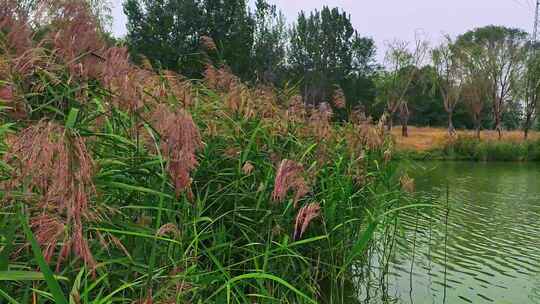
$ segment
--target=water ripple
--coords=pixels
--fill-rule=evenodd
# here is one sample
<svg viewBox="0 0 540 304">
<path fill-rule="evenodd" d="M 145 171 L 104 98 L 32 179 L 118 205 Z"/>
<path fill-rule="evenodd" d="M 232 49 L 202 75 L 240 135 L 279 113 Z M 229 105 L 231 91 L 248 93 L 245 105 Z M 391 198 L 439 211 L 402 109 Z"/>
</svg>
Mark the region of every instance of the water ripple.
<svg viewBox="0 0 540 304">
<path fill-rule="evenodd" d="M 446 162 L 422 166 L 437 168 L 416 176 L 418 188 L 435 201 L 441 207 L 419 212 L 411 211 L 401 214 L 401 223 L 405 232 L 396 241 L 398 250 L 390 271 L 391 290 L 405 303 L 428 303 L 441 302 L 446 287 L 447 303 L 490 303 L 501 300 L 511 303 L 525 303 L 540 304 L 540 203 L 540 166 L 533 164 L 522 164 Z M 446 193 L 447 182 L 449 189 L 448 205 L 449 209 L 448 226 L 444 226 L 447 202 Z M 413 278 L 413 292 L 410 294 L 410 282 Z M 412 277 L 409 271 L 414 263 Z M 415 259 L 413 263 L 413 247 Z"/>
</svg>

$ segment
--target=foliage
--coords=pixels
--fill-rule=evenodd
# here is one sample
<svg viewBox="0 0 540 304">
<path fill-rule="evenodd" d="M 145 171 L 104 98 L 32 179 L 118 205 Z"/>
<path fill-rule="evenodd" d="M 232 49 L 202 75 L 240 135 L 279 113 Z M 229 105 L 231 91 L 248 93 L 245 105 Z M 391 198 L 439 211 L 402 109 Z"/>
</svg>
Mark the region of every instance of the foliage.
<svg viewBox="0 0 540 304">
<path fill-rule="evenodd" d="M 205 66 L 208 62 L 207 53 L 218 58 L 221 63 L 229 64 L 237 74 L 244 76 L 250 74 L 250 61 L 245 59 L 250 58 L 254 27 L 254 20 L 247 12 L 245 0 L 233 0 L 221 1 L 215 0 L 149 1 L 127 0 L 124 5 L 124 10 L 128 18 L 128 33 L 127 40 L 132 54 L 138 57 L 142 55 L 154 64 L 163 68 L 183 73 L 191 77 L 200 76 Z M 200 48 L 200 41 L 205 37 L 211 37 L 218 48 L 218 54 L 211 54 L 217 50 L 204 50 Z"/>
<path fill-rule="evenodd" d="M 333 86 L 337 84 L 343 88 L 347 88 L 352 84 L 368 77 L 374 69 L 374 62 L 375 48 L 373 39 L 361 37 L 351 24 L 350 16 L 336 8 L 331 9 L 325 6 L 321 11 L 316 10 L 308 15 L 302 11 L 290 31 L 290 40 L 288 54 L 292 74 L 298 79 L 302 79 L 302 95 L 307 102 L 313 104 L 324 102 L 329 102 L 333 93 Z M 346 89 L 347 97 L 361 97 L 351 91 Z M 358 100 L 351 100 L 352 105 Z"/>
<path fill-rule="evenodd" d="M 499 26 L 487 26 L 469 31 L 459 36 L 455 43 L 455 48 L 459 57 L 463 61 L 466 70 L 472 70 L 481 77 L 488 83 L 486 94 L 492 104 L 493 116 L 495 123 L 495 128 L 500 134 L 502 129 L 502 114 L 507 101 L 513 97 L 518 89 L 515 84 L 527 49 L 523 47 L 527 38 L 527 33 L 521 30 Z"/>
<path fill-rule="evenodd" d="M 269 83 L 278 83 L 283 80 L 284 73 L 286 68 L 286 42 L 287 28 L 284 15 L 279 11 L 275 5 L 270 5 L 264 0 L 257 0 L 254 18 L 255 24 L 253 52 L 252 64 L 256 75 L 257 80 Z"/>
<path fill-rule="evenodd" d="M 354 271 L 367 266 L 364 255 L 379 231 L 384 233 L 407 197 L 400 189 L 391 160 L 391 151 L 379 124 L 331 122 L 331 109 L 307 109 L 293 94 L 266 86 L 249 87 L 225 67 L 218 69 L 209 64 L 204 81 L 190 81 L 173 72 L 132 65 L 126 48 L 107 46 L 91 14 L 85 14 L 84 4 L 76 1 L 68 4 L 80 18 L 66 22 L 57 14 L 46 27 L 47 37 L 72 34 L 73 39 L 45 45 L 39 36 L 29 35 L 23 44 L 9 35 L 10 28 L 3 28 L 0 79 L 2 114 L 0 124 L 1 243 L 0 272 L 10 283 L 0 285 L 0 297 L 12 303 L 67 303 L 110 303 L 114 302 L 155 303 L 251 302 L 316 303 L 324 296 L 331 302 L 345 301 Z M 15 9 L 2 17 L 15 24 L 20 20 Z M 175 6 L 152 6 L 158 12 Z M 32 33 L 27 24 L 18 24 Z"/>
<path fill-rule="evenodd" d="M 453 135 L 455 134 L 455 130 L 453 122 L 453 116 L 456 105 L 460 102 L 463 86 L 462 75 L 462 71 L 460 66 L 459 57 L 454 54 L 451 46 L 452 42 L 450 38 L 447 38 L 447 42 L 432 51 L 432 58 L 433 64 L 437 72 L 432 74 L 442 97 L 445 111 L 448 113 L 448 128 L 449 134 Z"/>
<path fill-rule="evenodd" d="M 540 140 L 536 139 L 532 140 L 516 142 L 511 140 L 479 140 L 474 136 L 460 135 L 455 138 L 446 140 L 442 146 L 433 148 L 425 151 L 404 150 L 397 153 L 396 157 L 402 159 L 431 160 L 453 160 L 476 161 L 507 161 L 511 162 L 520 161 L 540 161 Z"/>
<path fill-rule="evenodd" d="M 468 160 L 481 161 L 538 161 L 540 156 L 539 151 L 540 141 L 525 141 L 522 143 L 516 143 L 505 141 L 479 141 L 475 138 L 467 137 L 463 137 L 445 146 L 442 151 L 444 158 Z"/>
</svg>

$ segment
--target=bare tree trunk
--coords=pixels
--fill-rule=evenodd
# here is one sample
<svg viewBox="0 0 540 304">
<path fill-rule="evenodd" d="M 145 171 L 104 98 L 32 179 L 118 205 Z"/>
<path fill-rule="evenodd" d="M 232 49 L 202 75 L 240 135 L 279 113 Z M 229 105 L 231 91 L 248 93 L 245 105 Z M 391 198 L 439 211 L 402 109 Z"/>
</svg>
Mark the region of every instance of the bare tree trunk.
<svg viewBox="0 0 540 304">
<path fill-rule="evenodd" d="M 502 114 L 502 98 L 500 97 L 495 97 L 493 107 L 493 112 L 495 120 L 495 129 L 498 133 L 498 139 L 501 140 L 502 138 L 501 116 Z"/>
<path fill-rule="evenodd" d="M 527 140 L 528 138 L 529 131 L 531 123 L 531 116 L 533 116 L 529 113 L 526 114 L 526 119 L 524 125 L 524 140 Z"/>
<path fill-rule="evenodd" d="M 408 121 L 410 116 L 410 112 L 409 112 L 407 103 L 402 103 L 402 104 L 400 107 L 400 111 L 399 113 L 402 130 L 402 136 L 404 137 L 408 137 Z"/>
<path fill-rule="evenodd" d="M 453 110 L 449 110 L 451 111 L 448 111 L 448 132 L 450 136 L 454 136 L 456 133 L 455 126 L 454 128 L 453 121 Z"/>
<path fill-rule="evenodd" d="M 501 120 L 499 115 L 497 115 L 495 119 L 496 122 L 495 129 L 498 133 L 498 139 L 501 140 L 502 138 L 502 133 Z"/>
<path fill-rule="evenodd" d="M 393 117 L 392 112 L 388 112 L 386 124 L 387 130 L 388 132 L 392 132 L 391 131 L 393 127 Z"/>
<path fill-rule="evenodd" d="M 476 134 L 476 138 L 479 140 L 481 139 L 480 135 L 481 125 L 481 120 L 480 115 L 476 114 L 475 115 Z"/>
<path fill-rule="evenodd" d="M 405 122 L 405 124 L 402 124 L 402 136 L 404 137 L 408 137 L 408 126 Z"/>
</svg>

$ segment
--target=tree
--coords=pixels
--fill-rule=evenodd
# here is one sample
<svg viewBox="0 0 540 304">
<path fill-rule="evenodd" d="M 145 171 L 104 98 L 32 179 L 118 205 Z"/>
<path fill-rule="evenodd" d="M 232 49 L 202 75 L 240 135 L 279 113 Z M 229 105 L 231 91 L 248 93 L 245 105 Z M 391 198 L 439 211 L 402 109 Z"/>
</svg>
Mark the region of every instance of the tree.
<svg viewBox="0 0 540 304">
<path fill-rule="evenodd" d="M 523 46 L 527 38 L 527 33 L 521 30 L 499 26 L 488 26 L 472 30 L 458 37 L 456 45 L 459 52 L 460 60 L 463 60 L 465 68 L 471 69 L 472 68 L 483 74 L 483 78 L 489 81 L 489 94 L 492 104 L 492 110 L 495 123 L 495 128 L 499 135 L 499 140 L 502 136 L 502 127 L 501 123 L 502 115 L 506 102 L 511 99 L 517 90 L 516 81 L 525 54 Z"/>
<path fill-rule="evenodd" d="M 252 79 L 253 73 L 251 62 L 251 56 L 253 44 L 253 36 L 255 25 L 253 18 L 247 8 L 247 0 L 199 0 L 203 9 L 202 21 L 205 26 L 205 34 L 213 39 L 216 43 L 221 61 L 231 67 L 233 72 L 244 79 Z"/>
<path fill-rule="evenodd" d="M 383 79 L 379 78 L 378 87 L 379 98 L 383 99 L 386 105 L 387 129 L 389 132 L 392 128 L 393 116 L 398 109 L 402 128 L 402 135 L 408 137 L 408 122 L 410 115 L 407 96 L 410 86 L 415 76 L 424 60 L 428 50 L 427 42 L 416 39 L 413 49 L 409 51 L 409 43 L 397 40 L 390 44 L 387 51 L 385 59 L 387 68 L 387 72 L 383 74 Z"/>
<path fill-rule="evenodd" d="M 127 27 L 128 33 L 126 38 L 131 53 L 136 60 L 140 60 L 142 55 L 148 59 L 154 64 L 170 70 L 178 71 L 190 77 L 194 77 L 202 70 L 203 66 L 199 61 L 199 45 L 200 37 L 205 33 L 206 27 L 203 23 L 203 8 L 201 2 L 194 0 L 183 0 L 179 1 L 165 0 L 127 0 L 124 4 L 124 11 L 128 19 Z"/>
<path fill-rule="evenodd" d="M 153 64 L 157 64 L 163 68 L 181 72 L 191 77 L 199 77 L 204 67 L 208 63 L 200 47 L 201 37 L 208 36 L 213 39 L 217 48 L 218 60 L 229 65 L 236 74 L 246 77 L 251 74 L 250 63 L 254 24 L 253 19 L 247 10 L 246 0 L 127 0 L 124 4 L 124 10 L 128 19 L 127 27 L 128 31 L 127 40 L 131 53 L 135 55 L 142 55 L 149 59 Z"/>
<path fill-rule="evenodd" d="M 476 137 L 480 140 L 480 133 L 482 121 L 482 116 L 484 105 L 489 97 L 489 93 L 491 84 L 489 79 L 482 73 L 478 71 L 473 70 L 469 70 L 469 72 L 464 80 L 463 91 L 462 91 L 465 102 L 468 106 L 472 116 L 474 123 L 476 132 Z"/>
<path fill-rule="evenodd" d="M 320 12 L 316 10 L 308 16 L 302 11 L 290 31 L 290 39 L 288 53 L 292 76 L 301 81 L 303 98 L 313 104 L 329 101 L 333 93 L 334 85 L 338 85 L 344 89 L 347 100 L 357 100 L 350 88 L 349 82 L 354 82 L 357 78 L 366 77 L 374 70 L 374 63 L 375 47 L 372 39 L 361 37 L 351 24 L 350 16 L 336 8 L 331 9 L 325 6 Z"/>
<path fill-rule="evenodd" d="M 461 78 L 462 76 L 460 65 L 458 58 L 452 51 L 452 41 L 448 36 L 446 42 L 435 48 L 432 52 L 432 61 L 436 71 L 434 77 L 443 100 L 444 108 L 448 115 L 448 131 L 450 136 L 454 136 L 456 132 L 453 122 L 453 114 L 456 106 L 459 102 L 463 83 Z"/>
<path fill-rule="evenodd" d="M 254 18 L 255 22 L 254 35 L 254 41 L 252 59 L 252 63 L 257 81 L 275 83 L 277 79 L 282 73 L 285 65 L 286 57 L 287 29 L 284 15 L 279 11 L 275 5 L 271 5 L 265 0 L 257 0 Z"/>
<path fill-rule="evenodd" d="M 527 59 L 520 81 L 522 85 L 522 92 L 524 103 L 524 120 L 523 124 L 524 138 L 528 140 L 528 135 L 533 121 L 535 120 L 539 104 L 540 94 L 540 53 L 536 50 L 536 46 L 532 46 L 530 55 Z"/>
</svg>

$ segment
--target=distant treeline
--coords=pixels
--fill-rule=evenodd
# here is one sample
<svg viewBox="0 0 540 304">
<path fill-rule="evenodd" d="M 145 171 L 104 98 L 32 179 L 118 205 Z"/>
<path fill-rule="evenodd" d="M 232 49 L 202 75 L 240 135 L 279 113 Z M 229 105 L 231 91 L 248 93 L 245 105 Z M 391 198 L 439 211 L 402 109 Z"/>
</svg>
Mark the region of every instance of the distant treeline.
<svg viewBox="0 0 540 304">
<path fill-rule="evenodd" d="M 378 119 L 385 113 L 390 128 L 393 121 L 422 126 L 448 126 L 450 133 L 455 128 L 527 129 L 535 126 L 537 75 L 535 67 L 538 60 L 531 60 L 527 33 L 518 29 L 494 26 L 475 29 L 461 35 L 454 41 L 449 38 L 440 46 L 432 48 L 419 41 L 412 43 L 397 41 L 389 44 L 383 65 L 375 61 L 376 49 L 373 39 L 361 35 L 352 25 L 350 15 L 341 9 L 327 7 L 307 13 L 302 11 L 292 24 L 288 24 L 280 9 L 264 0 L 257 0 L 252 8 L 246 0 L 126 0 L 124 10 L 128 18 L 126 42 L 134 59 L 140 63 L 146 58 L 154 66 L 179 72 L 189 78 L 201 78 L 208 64 L 212 62 L 227 66 L 246 83 L 269 84 L 288 89 L 296 89 L 303 97 L 305 103 L 313 105 L 331 101 L 337 92 L 343 92 L 347 105 L 346 110 L 335 111 L 339 119 L 356 110 Z"/>
</svg>

